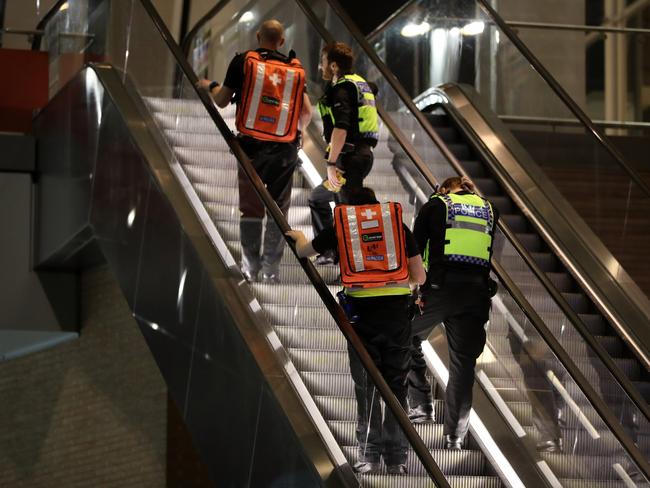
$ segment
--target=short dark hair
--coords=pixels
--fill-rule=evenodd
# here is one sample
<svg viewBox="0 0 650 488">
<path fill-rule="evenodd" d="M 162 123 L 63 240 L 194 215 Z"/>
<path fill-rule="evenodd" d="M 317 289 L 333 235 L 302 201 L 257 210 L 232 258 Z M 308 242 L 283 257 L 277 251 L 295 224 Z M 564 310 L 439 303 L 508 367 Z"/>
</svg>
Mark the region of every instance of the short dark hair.
<svg viewBox="0 0 650 488">
<path fill-rule="evenodd" d="M 354 61 L 354 55 L 351 47 L 344 43 L 336 41 L 328 44 L 324 47 L 323 52 L 325 52 L 327 56 L 328 62 L 336 62 L 342 74 L 352 73 Z"/>
<path fill-rule="evenodd" d="M 359 188 L 354 188 L 349 191 L 347 200 L 349 205 L 364 205 L 375 204 L 379 203 L 376 197 L 375 192 L 371 188 L 365 187 Z"/>
</svg>

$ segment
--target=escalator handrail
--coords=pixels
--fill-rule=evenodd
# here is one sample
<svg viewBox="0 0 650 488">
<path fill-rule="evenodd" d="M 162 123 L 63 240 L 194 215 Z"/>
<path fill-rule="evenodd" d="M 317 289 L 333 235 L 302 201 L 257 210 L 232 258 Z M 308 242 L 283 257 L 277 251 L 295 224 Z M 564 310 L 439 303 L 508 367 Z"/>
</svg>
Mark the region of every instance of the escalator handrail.
<svg viewBox="0 0 650 488">
<path fill-rule="evenodd" d="M 569 355 L 553 335 L 499 263 L 493 262 L 492 266 L 495 273 L 524 312 L 534 327 L 566 369 L 569 374 L 582 391 L 609 429 L 648 479 L 650 479 L 650 464 L 634 442 L 623 428 L 609 407 L 597 393 Z M 337 0 L 325 0 L 343 23 L 352 36 L 382 75 L 387 80 L 411 113 L 417 120 L 449 162 L 459 174 L 466 175 L 460 163 L 441 140 L 426 118 L 418 109 L 401 84 L 375 52 L 349 16 L 342 8 Z M 294 0 L 305 10 L 310 8 L 305 5 L 305 0 Z M 506 225 L 499 220 L 499 226 L 502 230 Z M 428 178 L 426 171 L 423 175 Z M 435 182 L 429 180 L 430 185 Z"/>
<path fill-rule="evenodd" d="M 49 22 L 59 11 L 61 7 L 68 0 L 57 0 L 57 1 L 46 14 L 38 23 L 35 30 L 42 33 L 35 34 L 32 43 L 31 50 L 40 50 L 42 38 L 44 34 L 45 28 Z"/>
<path fill-rule="evenodd" d="M 535 260 L 513 231 L 506 225 L 499 227 L 505 236 L 533 273 L 582 337 L 588 344 L 602 362 L 609 370 L 634 404 L 649 421 L 650 419 L 650 407 L 630 380 L 616 364 L 600 342 L 596 340 L 584 322 L 575 311 Z M 458 118 L 461 116 L 456 114 L 452 118 Z"/>
<path fill-rule="evenodd" d="M 563 102 L 589 132 L 593 135 L 600 145 L 604 147 L 614 159 L 628 174 L 646 196 L 650 198 L 650 188 L 631 165 L 627 163 L 623 155 L 599 129 L 595 126 L 591 120 L 525 44 L 521 40 L 512 27 L 505 22 L 487 0 L 476 0 L 487 14 L 506 35 L 519 51 L 533 67 L 551 89 Z"/>
<path fill-rule="evenodd" d="M 357 354 L 383 398 L 387 406 L 395 416 L 427 472 L 436 485 L 444 488 L 450 487 L 442 472 L 408 418 L 401 405 L 380 373 L 359 337 L 311 261 L 297 256 L 295 244 L 287 238 L 289 245 L 318 294 L 340 329 Z M 140 0 L 141 4 L 147 12 L 179 66 L 192 85 L 197 95 L 255 188 L 256 192 L 283 233 L 291 229 L 286 219 L 257 174 L 250 160 L 241 147 L 235 136 L 225 122 L 207 93 L 196 86 L 198 79 L 181 50 L 157 12 L 150 0 Z"/>
</svg>

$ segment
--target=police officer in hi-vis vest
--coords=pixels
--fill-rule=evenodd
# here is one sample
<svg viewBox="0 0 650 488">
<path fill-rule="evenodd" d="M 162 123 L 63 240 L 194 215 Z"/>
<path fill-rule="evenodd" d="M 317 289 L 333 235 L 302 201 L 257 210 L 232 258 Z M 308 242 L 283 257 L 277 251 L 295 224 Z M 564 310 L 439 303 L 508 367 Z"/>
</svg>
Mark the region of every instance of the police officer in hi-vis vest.
<svg viewBox="0 0 650 488">
<path fill-rule="evenodd" d="M 444 448 L 449 449 L 460 449 L 468 429 L 476 360 L 483 350 L 486 340 L 485 325 L 489 317 L 491 298 L 495 291 L 495 283 L 489 278 L 490 262 L 498 213 L 489 201 L 475 194 L 474 185 L 465 177 L 452 177 L 444 181 L 438 191 L 422 208 L 417 215 L 413 232 L 427 270 L 427 279 L 422 288 L 422 314 L 416 315 L 412 322 L 413 338 L 413 350 L 411 368 L 408 379 L 408 391 L 410 408 L 409 417 L 415 423 L 433 420 L 433 409 L 430 384 L 425 376 L 426 366 L 420 344 L 438 323 L 444 323 L 449 351 L 449 378 L 445 396 Z"/>
<path fill-rule="evenodd" d="M 336 206 L 334 214 L 334 226 L 326 228 L 310 243 L 300 230 L 287 233 L 296 241 L 296 249 L 301 258 L 337 249 L 340 257 L 339 263 L 344 290 L 339 293 L 339 300 L 365 347 L 400 403 L 406 408 L 406 381 L 411 355 L 411 334 L 408 310 L 411 283 L 422 284 L 426 277 L 421 258 L 411 232 L 402 222 L 400 204 L 390 202 L 379 205 L 372 190 L 362 187 L 350 191 L 347 205 Z M 380 397 L 355 352 L 348 346 L 351 373 L 354 383 L 358 410 L 356 435 L 360 450 L 359 461 L 354 467 L 359 473 L 377 473 L 380 469 L 380 461 L 382 456 L 389 474 L 406 474 L 407 441 L 395 418 L 387 408 L 382 422 Z"/>
<path fill-rule="evenodd" d="M 378 139 L 378 118 L 375 102 L 376 86 L 352 71 L 354 58 L 351 48 L 342 42 L 334 42 L 324 47 L 321 53 L 321 67 L 323 79 L 330 82 L 323 97 L 318 101 L 318 109 L 323 121 L 323 135 L 329 147 L 325 156 L 327 164 L 327 179 L 312 191 L 309 202 L 315 235 L 332 224 L 332 214 L 330 202 L 346 203 L 350 190 L 363 187 L 363 180 L 371 170 L 373 163 L 373 155 L 372 148 L 376 146 Z M 335 262 L 335 251 L 329 251 L 317 258 L 316 264 L 329 264 Z"/>
<path fill-rule="evenodd" d="M 263 22 L 257 34 L 258 48 L 235 56 L 230 63 L 222 87 L 216 81 L 200 80 L 199 86 L 208 90 L 218 106 L 223 108 L 232 102 L 237 104 L 236 121 L 239 142 L 271 195 L 286 217 L 289 208 L 293 174 L 298 162 L 299 130 L 305 128 L 311 119 L 312 108 L 305 90 L 305 75 L 304 70 L 292 51 L 288 57 L 277 50 L 285 43 L 283 25 L 275 19 Z M 264 233 L 262 232 L 265 208 L 243 170 L 239 166 L 238 171 L 240 221 L 240 238 L 242 246 L 242 271 L 247 281 L 256 281 L 261 270 L 264 283 L 279 283 L 279 267 L 284 245 L 284 238 L 272 218 L 268 215 Z"/>
</svg>

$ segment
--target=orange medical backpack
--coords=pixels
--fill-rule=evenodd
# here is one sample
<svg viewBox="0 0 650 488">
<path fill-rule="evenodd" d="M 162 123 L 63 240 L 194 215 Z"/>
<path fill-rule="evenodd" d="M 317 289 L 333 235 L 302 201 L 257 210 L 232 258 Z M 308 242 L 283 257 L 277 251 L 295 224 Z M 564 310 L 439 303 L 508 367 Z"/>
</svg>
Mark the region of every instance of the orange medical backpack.
<svg viewBox="0 0 650 488">
<path fill-rule="evenodd" d="M 334 209 L 335 227 L 338 243 L 339 259 L 342 283 L 346 287 L 369 288 L 408 283 L 408 259 L 406 251 L 405 232 L 402 223 L 402 209 L 399 203 L 389 202 L 382 204 L 358 205 L 339 205 Z"/>
<path fill-rule="evenodd" d="M 248 51 L 244 58 L 244 77 L 241 99 L 237 107 L 236 118 L 236 127 L 240 134 L 247 135 L 259 140 L 282 142 L 291 142 L 296 139 L 298 123 L 302 106 L 305 81 L 305 72 L 299 60 L 294 57 L 281 58 L 273 53 L 263 54 L 257 51 Z"/>
</svg>

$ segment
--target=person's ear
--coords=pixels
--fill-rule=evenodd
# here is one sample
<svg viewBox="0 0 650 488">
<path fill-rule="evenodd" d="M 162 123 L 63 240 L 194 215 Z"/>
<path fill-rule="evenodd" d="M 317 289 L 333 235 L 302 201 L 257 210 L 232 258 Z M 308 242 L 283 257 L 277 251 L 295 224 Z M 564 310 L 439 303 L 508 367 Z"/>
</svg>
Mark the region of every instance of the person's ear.
<svg viewBox="0 0 650 488">
<path fill-rule="evenodd" d="M 256 34 L 256 37 L 258 45 L 261 43 L 261 38 L 259 30 Z"/>
<path fill-rule="evenodd" d="M 285 38 L 283 37 L 282 37 L 278 45 L 278 47 L 282 47 L 283 46 L 285 42 Z"/>
</svg>

